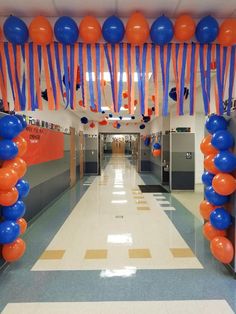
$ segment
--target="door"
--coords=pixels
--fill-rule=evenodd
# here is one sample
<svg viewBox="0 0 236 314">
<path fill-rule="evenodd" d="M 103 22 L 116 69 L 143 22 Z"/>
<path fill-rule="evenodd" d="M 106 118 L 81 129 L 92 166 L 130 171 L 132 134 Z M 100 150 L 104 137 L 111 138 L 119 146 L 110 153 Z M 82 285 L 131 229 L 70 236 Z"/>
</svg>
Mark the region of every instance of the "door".
<svg viewBox="0 0 236 314">
<path fill-rule="evenodd" d="M 112 154 L 124 154 L 125 150 L 125 142 L 119 139 L 113 139 L 112 146 Z"/>
<path fill-rule="evenodd" d="M 76 181 L 76 151 L 75 134 L 75 128 L 70 127 L 70 186 L 71 186 L 75 185 Z"/>
<path fill-rule="evenodd" d="M 79 133 L 79 148 L 80 164 L 80 179 L 82 179 L 84 175 L 84 138 L 83 133 L 81 130 Z"/>
</svg>

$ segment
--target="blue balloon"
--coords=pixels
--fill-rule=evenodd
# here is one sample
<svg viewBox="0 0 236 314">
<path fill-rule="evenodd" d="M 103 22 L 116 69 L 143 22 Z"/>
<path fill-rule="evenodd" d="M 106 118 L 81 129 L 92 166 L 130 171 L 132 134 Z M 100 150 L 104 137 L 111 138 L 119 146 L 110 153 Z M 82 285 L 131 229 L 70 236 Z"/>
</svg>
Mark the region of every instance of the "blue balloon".
<svg viewBox="0 0 236 314">
<path fill-rule="evenodd" d="M 19 199 L 16 203 L 11 206 L 6 206 L 2 207 L 2 216 L 3 216 L 5 220 L 10 220 L 15 221 L 24 216 L 26 208 L 24 202 L 20 200 Z"/>
<path fill-rule="evenodd" d="M 220 130 L 226 130 L 228 126 L 228 123 L 223 116 L 215 115 L 217 114 L 211 114 L 207 119 L 205 125 L 208 132 L 212 134 Z"/>
<path fill-rule="evenodd" d="M 119 17 L 113 15 L 113 16 L 108 17 L 103 24 L 102 29 L 102 33 L 105 40 L 110 43 L 113 44 L 121 42 L 124 36 L 125 30 L 123 23 L 120 18 L 117 18 Z"/>
<path fill-rule="evenodd" d="M 120 123 L 117 123 L 117 129 L 120 129 L 121 125 Z"/>
<path fill-rule="evenodd" d="M 205 188 L 205 196 L 208 202 L 209 202 L 213 205 L 217 206 L 221 206 L 228 202 L 229 200 L 229 196 L 224 196 L 219 194 L 214 190 L 212 186 L 209 186 Z"/>
<path fill-rule="evenodd" d="M 159 149 L 157 150 L 161 149 L 161 145 L 158 143 L 154 143 L 153 145 L 153 149 L 156 149 L 154 150 Z"/>
<path fill-rule="evenodd" d="M 12 139 L 15 137 L 23 130 L 22 125 L 20 121 L 16 116 L 12 115 L 6 115 L 0 119 L 0 137 L 4 138 L 5 139 Z"/>
<path fill-rule="evenodd" d="M 149 146 L 150 144 L 150 138 L 148 137 L 146 138 L 145 139 L 144 144 L 145 146 Z"/>
<path fill-rule="evenodd" d="M 219 32 L 219 26 L 217 20 L 211 16 L 206 16 L 199 21 L 196 28 L 196 37 L 198 41 L 199 42 L 205 44 L 213 42 L 217 37 Z"/>
<path fill-rule="evenodd" d="M 165 16 L 161 16 L 155 20 L 152 25 L 150 31 L 150 35 L 152 42 L 157 43 L 155 44 L 163 45 L 169 43 L 172 39 L 174 34 L 174 30 L 173 25 L 170 19 Z"/>
<path fill-rule="evenodd" d="M 139 127 L 140 129 L 144 129 L 145 127 L 144 123 L 143 125 L 142 123 Z"/>
<path fill-rule="evenodd" d="M 11 221 L 2 221 L 4 222 L 0 223 L 0 244 L 6 244 L 11 243 L 16 240 L 20 233 L 20 229 L 19 225 L 15 222 Z"/>
<path fill-rule="evenodd" d="M 135 116 L 131 116 L 131 119 L 134 120 L 135 118 Z"/>
<path fill-rule="evenodd" d="M 25 117 L 21 115 L 16 114 L 15 116 L 16 116 L 21 123 L 22 127 L 22 129 L 25 129 L 27 126 L 27 122 Z"/>
<path fill-rule="evenodd" d="M 4 140 L 0 140 L 0 160 L 10 160 L 16 157 L 18 153 L 18 149 L 17 145 L 13 141 L 5 139 Z"/>
<path fill-rule="evenodd" d="M 202 181 L 205 186 L 210 186 L 212 185 L 212 181 L 214 177 L 214 174 L 211 173 L 206 171 L 206 173 L 205 171 L 202 175 Z"/>
<path fill-rule="evenodd" d="M 87 124 L 88 122 L 88 121 L 87 117 L 83 117 L 80 119 L 82 124 Z"/>
<path fill-rule="evenodd" d="M 114 115 L 110 113 L 109 116 L 109 118 L 112 118 L 113 116 Z"/>
<path fill-rule="evenodd" d="M 221 150 L 226 150 L 234 146 L 234 138 L 232 134 L 229 131 L 225 130 L 220 130 L 213 134 L 212 138 L 211 143 L 216 149 Z"/>
<path fill-rule="evenodd" d="M 16 188 L 17 188 L 19 195 L 19 199 L 21 199 L 25 197 L 29 194 L 30 188 L 30 186 L 28 182 L 22 179 L 21 179 L 17 181 Z"/>
<path fill-rule="evenodd" d="M 215 209 L 215 210 L 211 212 L 210 217 L 210 222 L 213 227 L 220 230 L 224 230 L 228 228 L 230 226 L 231 222 L 231 215 L 222 207 L 218 208 Z"/>
<path fill-rule="evenodd" d="M 148 123 L 150 120 L 151 119 L 150 116 L 143 116 L 143 121 L 144 123 Z"/>
<path fill-rule="evenodd" d="M 23 44 L 27 42 L 28 41 L 28 37 L 29 35 L 27 26 L 24 22 L 24 21 L 17 17 L 13 16 L 9 16 L 4 23 L 3 28 L 4 34 L 8 41 L 14 44 Z"/>
<path fill-rule="evenodd" d="M 78 26 L 77 25 L 75 21 L 71 18 L 67 16 L 63 16 L 59 18 L 58 19 L 54 26 L 54 31 L 56 39 L 60 42 L 64 44 L 73 44 L 77 41 L 79 34 Z"/>
<path fill-rule="evenodd" d="M 236 156 L 232 153 L 228 151 L 222 151 L 218 153 L 215 158 L 214 161 L 215 166 L 222 172 L 230 173 L 236 169 Z"/>
</svg>

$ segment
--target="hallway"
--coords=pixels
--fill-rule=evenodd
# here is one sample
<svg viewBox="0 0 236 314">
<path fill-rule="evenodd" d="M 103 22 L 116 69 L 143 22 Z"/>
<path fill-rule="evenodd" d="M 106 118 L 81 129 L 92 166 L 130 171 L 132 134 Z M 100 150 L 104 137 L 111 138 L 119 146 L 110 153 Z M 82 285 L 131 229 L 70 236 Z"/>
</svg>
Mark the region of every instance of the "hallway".
<svg viewBox="0 0 236 314">
<path fill-rule="evenodd" d="M 213 259 L 208 248 L 208 244 L 203 238 L 201 231 L 202 222 L 169 193 L 142 193 L 138 185 L 148 184 L 148 175 L 144 183 L 128 158 L 121 156 L 113 156 L 108 162 L 101 175 L 96 177 L 87 177 L 73 188 L 65 193 L 33 223 L 24 236 L 28 244 L 28 251 L 19 263 L 9 265 L 0 276 L 0 287 L 5 303 L 1 303 L 0 309 L 5 313 L 96 313 L 102 314 L 175 313 L 233 313 L 231 308 L 236 309 L 235 283 L 223 266 Z"/>
</svg>

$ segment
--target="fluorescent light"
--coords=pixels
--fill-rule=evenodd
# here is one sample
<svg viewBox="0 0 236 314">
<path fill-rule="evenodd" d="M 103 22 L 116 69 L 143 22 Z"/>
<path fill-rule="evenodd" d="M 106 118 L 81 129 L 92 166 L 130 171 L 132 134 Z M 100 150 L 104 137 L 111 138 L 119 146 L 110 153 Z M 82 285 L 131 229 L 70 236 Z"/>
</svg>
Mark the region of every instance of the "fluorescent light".
<svg viewBox="0 0 236 314">
<path fill-rule="evenodd" d="M 115 183 L 114 188 L 123 188 L 125 186 L 122 184 L 116 184 Z"/>
<path fill-rule="evenodd" d="M 107 106 L 102 106 L 101 109 L 102 111 L 106 111 L 111 109 Z"/>
<path fill-rule="evenodd" d="M 117 117 L 111 117 L 107 119 L 111 121 L 126 121 L 131 120 L 131 117 L 122 117 L 122 120 L 119 119 L 121 118 Z"/>
</svg>

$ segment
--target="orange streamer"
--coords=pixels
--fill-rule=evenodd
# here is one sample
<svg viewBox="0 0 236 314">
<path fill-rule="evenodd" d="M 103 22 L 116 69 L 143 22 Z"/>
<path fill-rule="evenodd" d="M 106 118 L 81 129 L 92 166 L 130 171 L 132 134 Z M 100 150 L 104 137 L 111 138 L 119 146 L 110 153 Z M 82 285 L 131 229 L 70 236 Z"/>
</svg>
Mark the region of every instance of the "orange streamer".
<svg viewBox="0 0 236 314">
<path fill-rule="evenodd" d="M 145 82 L 145 99 L 144 103 L 145 107 L 145 116 L 148 116 L 148 103 L 149 81 L 149 73 L 150 69 L 151 53 L 151 44 L 147 44 L 147 48 L 146 65 Z"/>
<path fill-rule="evenodd" d="M 42 53 L 44 68 L 45 77 L 47 90 L 48 100 L 48 106 L 49 110 L 54 110 L 54 103 L 52 89 L 51 85 L 49 72 L 48 61 L 46 47 L 44 44 L 42 47 Z"/>
<path fill-rule="evenodd" d="M 16 111 L 20 111 L 20 105 L 18 92 L 17 88 L 15 72 L 14 60 L 13 47 L 11 43 L 8 43 L 9 53 L 10 65 L 12 77 L 13 88 L 14 92 L 15 99 L 14 101 L 15 109 Z"/>
<path fill-rule="evenodd" d="M 130 87 L 130 114 L 134 115 L 134 105 L 135 89 L 134 79 L 133 77 L 132 84 Z M 135 59 L 135 46 L 133 45 L 131 45 L 131 72 L 132 78 L 134 75 Z M 128 73 L 127 71 L 127 75 L 128 77 Z"/>
<path fill-rule="evenodd" d="M 158 76 L 159 68 L 160 52 L 160 48 L 159 46 L 155 46 L 155 70 L 154 85 L 155 100 L 154 104 L 155 110 L 155 116 L 159 116 L 159 92 L 158 87 L 159 89 Z"/>
<path fill-rule="evenodd" d="M 77 42 L 74 46 L 74 74 L 73 91 L 73 109 L 76 109 L 76 103 L 77 105 L 76 98 L 76 90 L 77 80 L 78 64 L 78 44 Z"/>
<path fill-rule="evenodd" d="M 87 64 L 87 54 L 86 52 L 87 48 L 87 44 L 83 44 L 82 51 L 83 70 L 83 77 L 84 93 L 84 101 L 83 108 L 87 108 L 88 107 L 87 96 L 87 84 L 86 80 Z"/>
<path fill-rule="evenodd" d="M 3 71 L 2 80 L 2 94 L 4 110 L 7 111 L 9 110 L 9 108 L 7 100 L 7 76 L 6 61 L 4 49 L 3 43 L 1 41 L 0 44 L 0 52 L 2 64 L 2 73 Z"/>
<path fill-rule="evenodd" d="M 43 109 L 42 102 L 41 92 L 40 85 L 39 68 L 38 59 L 38 49 L 37 44 L 33 44 L 33 55 L 34 67 L 35 83 L 36 91 L 38 106 L 39 110 L 41 110 Z"/>
</svg>

